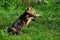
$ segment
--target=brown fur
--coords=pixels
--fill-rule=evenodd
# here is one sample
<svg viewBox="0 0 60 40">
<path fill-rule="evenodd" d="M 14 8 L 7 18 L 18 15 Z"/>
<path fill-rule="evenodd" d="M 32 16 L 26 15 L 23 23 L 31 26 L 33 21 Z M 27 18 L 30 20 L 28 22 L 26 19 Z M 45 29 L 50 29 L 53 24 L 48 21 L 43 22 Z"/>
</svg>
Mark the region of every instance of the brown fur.
<svg viewBox="0 0 60 40">
<path fill-rule="evenodd" d="M 31 8 L 27 8 L 27 10 L 16 20 L 12 26 L 13 27 L 8 28 L 8 32 L 12 32 L 14 34 L 19 34 L 20 30 L 21 31 L 23 27 L 28 25 L 32 19 L 37 18 L 35 17 L 40 15 L 34 15 L 34 12 L 33 8 L 29 7 Z"/>
</svg>

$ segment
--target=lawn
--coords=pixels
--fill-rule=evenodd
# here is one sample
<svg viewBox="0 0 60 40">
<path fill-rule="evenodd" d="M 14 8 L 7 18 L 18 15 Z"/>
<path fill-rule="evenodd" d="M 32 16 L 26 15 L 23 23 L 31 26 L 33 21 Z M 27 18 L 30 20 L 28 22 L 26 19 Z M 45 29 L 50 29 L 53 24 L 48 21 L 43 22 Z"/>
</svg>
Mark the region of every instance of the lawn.
<svg viewBox="0 0 60 40">
<path fill-rule="evenodd" d="M 10 9 L 5 9 L 1 7 L 0 8 L 0 40 L 60 40 L 60 3 L 56 4 L 54 0 L 47 0 L 48 2 L 48 4 L 42 4 L 33 6 L 34 10 L 35 8 L 36 13 L 37 15 L 37 13 L 42 15 L 43 16 L 38 18 L 34 21 L 31 21 L 29 25 L 27 27 L 23 27 L 25 28 L 21 31 L 20 35 L 9 35 L 7 32 L 7 28 L 12 25 L 15 20 L 24 12 L 27 7 L 26 6 L 22 6 L 16 9 L 14 9 L 14 5 L 13 7 L 12 5 Z"/>
</svg>

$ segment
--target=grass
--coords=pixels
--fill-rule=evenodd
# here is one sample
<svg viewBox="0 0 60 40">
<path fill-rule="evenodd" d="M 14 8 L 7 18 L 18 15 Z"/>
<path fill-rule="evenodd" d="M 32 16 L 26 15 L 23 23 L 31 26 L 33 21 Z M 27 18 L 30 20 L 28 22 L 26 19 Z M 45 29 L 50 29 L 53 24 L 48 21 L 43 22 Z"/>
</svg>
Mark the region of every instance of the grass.
<svg viewBox="0 0 60 40">
<path fill-rule="evenodd" d="M 24 12 L 25 8 L 26 7 L 23 7 L 16 9 L 15 10 L 11 8 L 10 10 L 7 10 L 0 8 L 0 40 L 59 40 L 60 38 L 60 2 L 59 4 L 55 4 L 53 0 L 50 1 L 48 0 L 49 3 L 47 4 L 43 4 L 35 6 L 34 7 L 34 8 L 37 14 L 38 13 L 42 14 L 42 17 L 41 18 L 37 18 L 34 23 L 34 21 L 31 21 L 31 23 L 21 31 L 20 35 L 9 35 L 7 32 L 7 27 L 11 26 L 16 19 Z M 38 6 L 38 7 L 37 8 L 37 6 Z"/>
</svg>

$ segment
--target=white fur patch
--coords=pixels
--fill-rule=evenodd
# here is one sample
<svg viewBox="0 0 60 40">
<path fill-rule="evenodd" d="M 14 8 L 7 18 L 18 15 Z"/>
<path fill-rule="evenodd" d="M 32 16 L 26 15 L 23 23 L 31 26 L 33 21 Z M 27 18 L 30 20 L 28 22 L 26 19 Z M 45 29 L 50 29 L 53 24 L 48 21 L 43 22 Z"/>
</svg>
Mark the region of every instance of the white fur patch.
<svg viewBox="0 0 60 40">
<path fill-rule="evenodd" d="M 27 26 L 33 18 L 34 17 L 30 17 L 29 19 L 28 17 L 28 21 L 26 25 Z"/>
</svg>

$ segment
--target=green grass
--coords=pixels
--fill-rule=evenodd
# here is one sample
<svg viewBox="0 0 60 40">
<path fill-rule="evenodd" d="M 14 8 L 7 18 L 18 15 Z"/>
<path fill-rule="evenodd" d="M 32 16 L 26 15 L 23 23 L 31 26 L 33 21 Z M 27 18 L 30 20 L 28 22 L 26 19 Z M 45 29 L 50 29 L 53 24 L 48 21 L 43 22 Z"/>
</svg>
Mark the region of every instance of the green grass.
<svg viewBox="0 0 60 40">
<path fill-rule="evenodd" d="M 9 35 L 7 32 L 7 27 L 11 26 L 16 19 L 24 12 L 25 8 L 26 7 L 23 7 L 16 9 L 15 10 L 11 8 L 10 10 L 6 10 L 2 8 L 0 8 L 0 40 L 59 40 L 60 38 L 60 2 L 59 4 L 55 4 L 53 0 L 50 1 L 48 0 L 49 3 L 47 4 L 43 4 L 34 6 L 34 8 L 37 14 L 38 13 L 42 15 L 42 17 L 41 18 L 37 18 L 35 21 L 31 21 L 29 25 L 27 27 L 23 27 L 25 28 L 21 31 L 20 35 Z M 38 7 L 37 8 L 37 6 L 38 6 Z"/>
</svg>

